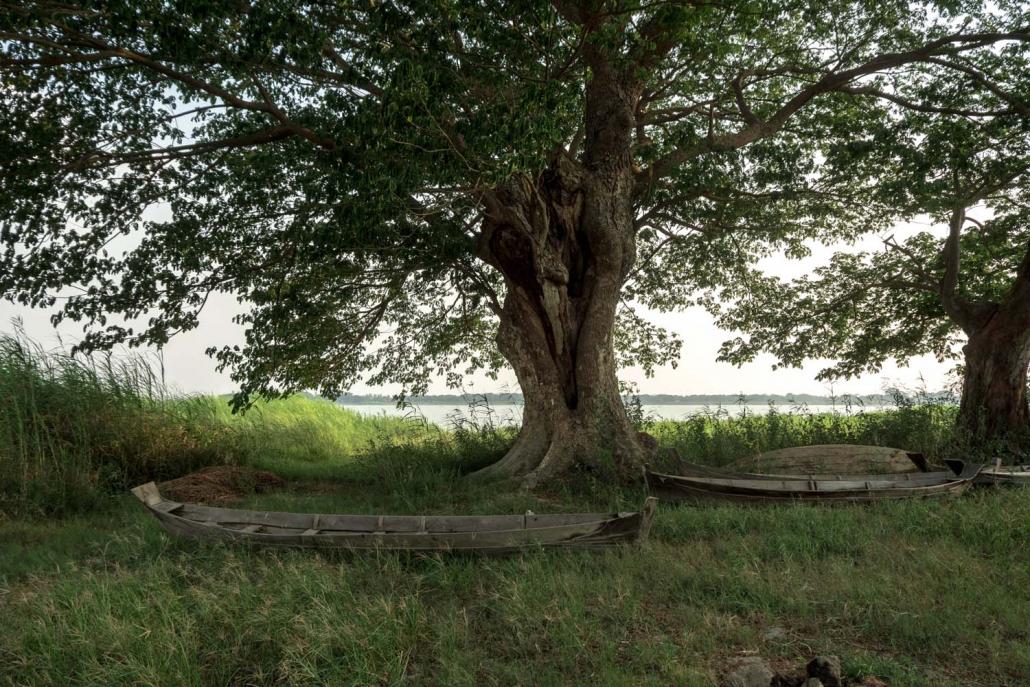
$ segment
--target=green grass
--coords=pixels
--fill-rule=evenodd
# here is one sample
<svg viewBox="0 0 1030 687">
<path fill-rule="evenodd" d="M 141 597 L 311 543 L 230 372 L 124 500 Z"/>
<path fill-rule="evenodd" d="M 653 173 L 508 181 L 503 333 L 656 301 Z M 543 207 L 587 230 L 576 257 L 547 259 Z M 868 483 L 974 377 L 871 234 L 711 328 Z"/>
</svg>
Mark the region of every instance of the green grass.
<svg viewBox="0 0 1030 687">
<path fill-rule="evenodd" d="M 129 479 L 170 475 L 212 460 L 268 468 L 292 480 L 285 490 L 251 497 L 241 506 L 313 512 L 502 513 L 629 509 L 641 504 L 642 489 L 603 486 L 586 479 L 533 494 L 463 477 L 500 456 L 512 438 L 510 429 L 444 431 L 402 419 L 364 418 L 327 403 L 299 397 L 258 405 L 244 416 L 229 415 L 224 399 L 169 399 L 137 369 L 50 358 L 7 356 L 0 380 L 20 401 L 1 394 L 6 515 L 0 515 L 0 685 L 715 685 L 727 658 L 758 653 L 783 669 L 796 670 L 815 654 L 837 654 L 851 679 L 875 674 L 895 686 L 1030 685 L 1030 490 L 981 490 L 955 500 L 846 507 L 662 506 L 648 546 L 600 552 L 538 551 L 497 559 L 467 555 L 339 554 L 202 545 L 170 539 L 123 489 Z M 717 464 L 745 452 L 793 444 L 850 441 L 920 448 L 938 456 L 948 451 L 950 408 L 915 406 L 888 412 L 838 416 L 768 414 L 735 420 L 713 417 L 652 424 L 648 429 L 687 458 Z M 88 500 L 70 501 L 66 492 L 81 482 L 90 490 Z"/>
<path fill-rule="evenodd" d="M 956 407 L 931 403 L 915 404 L 901 403 L 897 408 L 886 411 L 868 411 L 860 409 L 845 413 L 781 412 L 772 407 L 767 413 L 733 416 L 726 410 L 698 414 L 678 421 L 659 420 L 648 423 L 645 428 L 665 446 L 675 449 L 683 458 L 710 465 L 720 465 L 742 456 L 785 447 L 831 443 L 846 443 L 888 446 L 922 452 L 933 460 L 949 457 L 959 451 L 954 429 Z"/>
<path fill-rule="evenodd" d="M 198 545 L 169 539 L 129 496 L 104 514 L 53 521 L 10 520 L 0 526 L 0 612 L 6 620 L 0 639 L 0 683 L 24 685 L 216 684 L 288 685 L 553 685 L 591 683 L 602 685 L 713 685 L 725 658 L 755 651 L 782 667 L 797 667 L 817 653 L 838 654 L 852 677 L 875 673 L 893 685 L 1021 685 L 1030 680 L 1030 491 L 988 490 L 953 501 L 904 503 L 852 508 L 723 506 L 663 508 L 647 547 L 603 552 L 532 552 L 510 557 L 325 554 Z M 272 494 L 251 498 L 254 507 L 325 511 L 540 512 L 634 503 L 641 495 L 631 492 L 594 501 L 585 495 L 559 492 L 535 496 L 440 480 L 438 467 L 411 467 L 405 480 L 384 490 L 372 468 L 356 462 L 353 488 Z M 392 467 L 377 477 L 395 479 Z"/>
<path fill-rule="evenodd" d="M 234 462 L 273 471 L 289 479 L 333 479 L 340 465 L 345 465 L 354 456 L 379 446 L 390 446 L 422 441 L 429 435 L 428 426 L 414 419 L 383 416 L 365 416 L 343 408 L 327 400 L 296 396 L 272 402 L 258 402 L 243 414 L 232 414 L 226 397 L 204 397 L 186 400 L 186 404 L 203 406 L 209 423 L 219 428 L 223 439 L 217 443 L 220 451 Z"/>
</svg>

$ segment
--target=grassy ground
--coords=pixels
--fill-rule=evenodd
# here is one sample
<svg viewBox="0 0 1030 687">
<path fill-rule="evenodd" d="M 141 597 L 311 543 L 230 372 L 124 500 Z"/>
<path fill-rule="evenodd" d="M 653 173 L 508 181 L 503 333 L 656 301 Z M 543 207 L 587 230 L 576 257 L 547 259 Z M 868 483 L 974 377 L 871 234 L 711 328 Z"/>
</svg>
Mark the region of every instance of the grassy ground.
<svg viewBox="0 0 1030 687">
<path fill-rule="evenodd" d="M 264 405 L 245 417 L 228 416 L 220 400 L 164 401 L 160 397 L 124 398 L 121 406 L 99 393 L 89 409 L 123 408 L 102 416 L 109 425 L 69 440 L 42 460 L 15 440 L 0 445 L 8 492 L 0 523 L 0 685 L 715 685 L 727 658 L 758 653 L 783 669 L 796 669 L 817 653 L 837 654 L 851 679 L 874 674 L 897 686 L 1030 685 L 1030 490 L 981 490 L 956 500 L 839 508 L 710 506 L 662 507 L 649 545 L 597 553 L 537 551 L 506 557 L 323 554 L 198 545 L 170 539 L 122 488 L 124 481 L 150 469 L 174 475 L 202 461 L 232 461 L 271 469 L 290 479 L 288 489 L 248 499 L 259 508 L 322 512 L 465 513 L 630 509 L 640 505 L 642 490 L 606 488 L 586 480 L 534 495 L 462 478 L 502 454 L 510 432 L 442 431 L 399 420 L 363 419 L 331 405 L 300 398 Z M 686 457 L 717 464 L 744 451 L 823 441 L 867 441 L 943 452 L 950 410 L 938 408 L 903 408 L 896 412 L 844 417 L 766 415 L 733 421 L 711 417 L 653 425 L 651 431 Z M 177 427 L 188 450 L 145 453 L 163 458 L 134 466 L 130 448 L 112 452 L 105 441 L 142 416 L 163 436 Z M 6 415 L 7 436 L 66 436 L 58 375 L 45 398 L 17 421 Z M 95 492 L 87 504 L 65 499 L 80 469 Z M 37 479 L 73 481 L 36 488 Z M 134 445 L 146 445 L 146 434 L 130 434 Z"/>
<path fill-rule="evenodd" d="M 130 497 L 119 497 L 102 513 L 53 519 L 9 518 L 0 525 L 0 683 L 15 685 L 401 685 L 563 685 L 714 685 L 725 658 L 755 652 L 791 669 L 818 653 L 838 654 L 852 678 L 875 673 L 893 685 L 1023 685 L 1030 679 L 1030 491 L 986 490 L 952 501 L 833 509 L 818 507 L 663 507 L 651 543 L 644 548 L 602 552 L 532 552 L 510 557 L 315 554 L 195 545 L 169 539 Z M 253 456 L 265 467 L 294 466 L 290 490 L 250 498 L 260 508 L 333 512 L 535 512 L 636 507 L 643 493 L 580 487 L 533 495 L 469 482 L 460 476 L 503 451 L 503 439 L 433 433 L 405 443 L 390 431 L 348 456 L 322 434 L 297 430 L 288 442 L 265 441 Z M 297 399 L 278 419 L 307 427 L 307 414 L 338 411 Z"/>
<path fill-rule="evenodd" d="M 793 668 L 819 652 L 840 655 L 849 675 L 877 674 L 894 685 L 1022 685 L 1030 678 L 1030 568 L 1025 546 L 1030 530 L 1030 493 L 982 492 L 953 502 L 901 504 L 849 509 L 705 507 L 663 508 L 651 543 L 644 548 L 597 553 L 533 552 L 503 559 L 463 556 L 337 555 L 201 546 L 171 540 L 127 498 L 107 514 L 48 522 L 13 520 L 0 525 L 0 614 L 7 620 L 0 641 L 0 683 L 33 685 L 226 684 L 250 685 L 485 684 L 713 685 L 725 657 L 756 652 Z M 375 484 L 325 493 L 267 495 L 253 500 L 260 507 L 321 511 L 477 511 L 562 510 L 554 501 L 468 488 L 444 488 L 431 473 L 388 493 Z M 568 495 L 570 506 L 604 505 Z"/>
</svg>

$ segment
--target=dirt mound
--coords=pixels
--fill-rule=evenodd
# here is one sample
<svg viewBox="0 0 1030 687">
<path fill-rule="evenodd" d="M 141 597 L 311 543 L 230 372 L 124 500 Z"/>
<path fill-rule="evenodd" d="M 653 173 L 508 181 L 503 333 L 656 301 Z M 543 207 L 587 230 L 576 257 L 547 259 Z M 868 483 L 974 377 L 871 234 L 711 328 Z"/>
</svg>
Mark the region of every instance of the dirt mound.
<svg viewBox="0 0 1030 687">
<path fill-rule="evenodd" d="M 162 493 L 175 500 L 184 502 L 199 503 L 225 502 L 239 499 L 252 493 L 270 490 L 284 485 L 284 480 L 270 472 L 248 468 L 228 466 L 212 466 L 173 480 L 162 482 L 159 486 Z"/>
</svg>

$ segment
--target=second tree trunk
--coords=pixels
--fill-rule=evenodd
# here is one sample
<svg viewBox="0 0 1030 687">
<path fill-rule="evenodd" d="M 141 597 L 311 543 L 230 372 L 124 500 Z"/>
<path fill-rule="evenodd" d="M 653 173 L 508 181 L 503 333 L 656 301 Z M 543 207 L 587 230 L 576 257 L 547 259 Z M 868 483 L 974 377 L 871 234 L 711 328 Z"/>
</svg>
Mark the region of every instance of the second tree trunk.
<svg viewBox="0 0 1030 687">
<path fill-rule="evenodd" d="M 991 318 L 983 328 L 971 335 L 965 349 L 965 374 L 959 416 L 960 427 L 972 438 L 989 441 L 1013 437 L 1030 429 L 1030 409 L 1027 398 L 1027 370 L 1030 363 L 1030 332 L 1020 318 L 1009 318 L 1004 307 Z"/>
</svg>

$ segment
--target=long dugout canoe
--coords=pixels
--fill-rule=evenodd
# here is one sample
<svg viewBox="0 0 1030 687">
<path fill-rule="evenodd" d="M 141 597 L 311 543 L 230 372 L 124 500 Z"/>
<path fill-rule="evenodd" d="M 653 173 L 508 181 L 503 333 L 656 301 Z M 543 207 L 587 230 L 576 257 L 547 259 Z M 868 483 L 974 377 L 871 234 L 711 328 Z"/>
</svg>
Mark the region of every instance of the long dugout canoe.
<svg viewBox="0 0 1030 687">
<path fill-rule="evenodd" d="M 170 534 L 188 539 L 212 541 L 246 542 L 258 545 L 296 548 L 398 550 L 419 552 L 462 551 L 506 553 L 539 547 L 595 548 L 646 541 L 656 511 L 657 499 L 648 497 L 640 511 L 605 514 L 546 514 L 467 516 L 335 515 L 227 509 L 173 501 L 163 498 L 155 484 L 151 482 L 131 490 Z"/>
<path fill-rule="evenodd" d="M 777 476 L 724 473 L 701 466 L 685 466 L 684 471 L 691 474 L 670 475 L 646 470 L 645 475 L 649 491 L 660 498 L 673 501 L 712 500 L 761 503 L 768 502 L 817 502 L 839 504 L 959 495 L 972 484 L 983 467 L 978 465 L 964 465 L 954 473 L 948 472 L 877 475 L 813 476 Z"/>
</svg>

